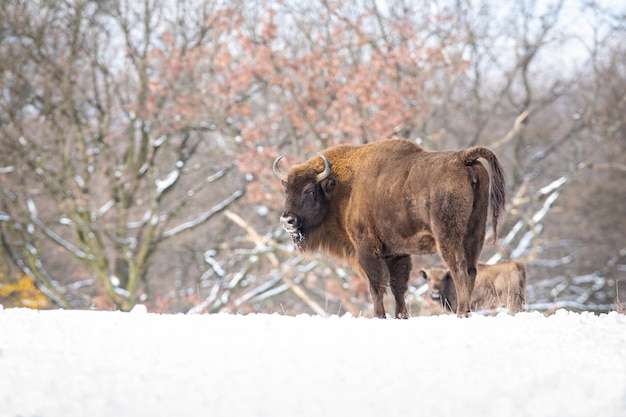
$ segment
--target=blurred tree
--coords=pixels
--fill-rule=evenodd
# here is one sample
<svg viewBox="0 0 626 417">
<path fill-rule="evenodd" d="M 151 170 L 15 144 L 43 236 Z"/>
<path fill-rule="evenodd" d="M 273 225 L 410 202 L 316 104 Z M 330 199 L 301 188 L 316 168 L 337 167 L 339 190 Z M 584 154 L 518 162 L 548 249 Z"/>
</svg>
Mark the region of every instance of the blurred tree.
<svg viewBox="0 0 626 417">
<path fill-rule="evenodd" d="M 243 195 L 243 179 L 223 183 L 234 165 L 234 158 L 224 154 L 229 147 L 217 144 L 215 137 L 224 130 L 222 125 L 206 122 L 206 108 L 194 108 L 194 96 L 184 90 L 197 88 L 185 64 L 188 52 L 180 48 L 167 51 L 157 45 L 167 45 L 169 34 L 160 22 L 164 13 L 168 13 L 159 2 L 107 2 L 80 0 L 62 3 L 43 0 L 39 2 L 9 1 L 2 9 L 2 91 L 0 125 L 6 181 L 2 201 L 3 218 L 2 227 L 4 248 L 19 267 L 49 292 L 57 304 L 66 307 L 68 301 L 47 269 L 43 252 L 45 248 L 66 259 L 69 255 L 90 269 L 106 295 L 117 307 L 126 310 L 134 305 L 153 258 L 163 242 L 196 229 Z M 222 18 L 221 25 L 205 21 L 213 31 L 229 31 Z M 184 39 L 189 45 L 202 42 L 203 33 L 192 33 L 196 38 Z M 51 249 L 50 243 L 63 249 L 63 253 Z M 225 120 L 224 114 L 208 119 Z M 179 66 L 165 65 L 170 59 Z M 205 8 L 204 18 L 212 13 Z M 224 184 L 215 190 L 217 182 Z"/>
<path fill-rule="evenodd" d="M 331 0 L 255 2 L 206 0 L 155 1 L 75 0 L 65 2 L 8 0 L 0 12 L 0 157 L 2 258 L 10 260 L 58 305 L 130 308 L 138 299 L 159 311 L 269 311 L 361 314 L 369 305 L 366 286 L 332 259 L 299 256 L 277 222 L 281 201 L 280 185 L 271 172 L 271 162 L 282 152 L 290 163 L 309 157 L 325 147 L 340 143 L 363 143 L 394 137 L 412 139 L 429 149 L 462 148 L 477 144 L 492 147 L 507 168 L 509 203 L 498 246 L 485 246 L 484 260 L 512 256 L 529 264 L 529 302 L 571 301 L 573 305 L 611 305 L 617 281 L 624 280 L 623 213 L 624 180 L 624 49 L 619 43 L 625 27 L 624 9 L 574 0 L 522 1 L 506 7 L 493 1 L 359 1 L 348 3 Z M 436 257 L 418 257 L 416 266 L 437 262 Z M 419 302 L 420 290 L 410 295 Z"/>
</svg>

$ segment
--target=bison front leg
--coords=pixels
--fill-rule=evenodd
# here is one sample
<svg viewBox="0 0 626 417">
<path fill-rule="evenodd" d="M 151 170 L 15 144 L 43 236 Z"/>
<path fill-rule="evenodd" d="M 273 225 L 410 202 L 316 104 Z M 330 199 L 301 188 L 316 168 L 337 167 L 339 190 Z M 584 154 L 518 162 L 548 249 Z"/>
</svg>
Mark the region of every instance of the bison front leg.
<svg viewBox="0 0 626 417">
<path fill-rule="evenodd" d="M 367 277 L 370 287 L 370 292 L 372 297 L 374 308 L 374 315 L 378 318 L 386 318 L 386 315 L 383 301 L 386 290 L 386 285 L 388 282 L 388 272 L 386 264 L 380 258 L 367 254 L 360 254 L 358 257 L 359 263 L 364 275 Z"/>
<path fill-rule="evenodd" d="M 402 319 L 408 319 L 408 313 L 405 301 L 405 295 L 408 288 L 408 283 L 412 265 L 410 256 L 399 256 L 390 258 L 386 261 L 389 272 L 391 289 L 395 299 L 396 304 L 395 317 Z"/>
</svg>

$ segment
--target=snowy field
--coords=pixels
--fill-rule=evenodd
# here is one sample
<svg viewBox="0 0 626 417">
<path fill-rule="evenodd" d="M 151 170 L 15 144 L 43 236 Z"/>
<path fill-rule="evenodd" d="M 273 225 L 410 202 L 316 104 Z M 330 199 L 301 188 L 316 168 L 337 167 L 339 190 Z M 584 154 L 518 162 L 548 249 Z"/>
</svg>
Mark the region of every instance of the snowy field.
<svg viewBox="0 0 626 417">
<path fill-rule="evenodd" d="M 626 316 L 614 313 L 597 316 L 559 311 L 549 318 L 535 312 L 489 317 L 475 315 L 461 320 L 453 316 L 420 317 L 402 321 L 359 318 L 264 315 L 157 315 L 144 312 L 37 311 L 0 308 L 0 417 L 20 417 L 263 416 L 275 417 L 388 416 L 546 416 L 565 417 L 626 416 Z"/>
</svg>

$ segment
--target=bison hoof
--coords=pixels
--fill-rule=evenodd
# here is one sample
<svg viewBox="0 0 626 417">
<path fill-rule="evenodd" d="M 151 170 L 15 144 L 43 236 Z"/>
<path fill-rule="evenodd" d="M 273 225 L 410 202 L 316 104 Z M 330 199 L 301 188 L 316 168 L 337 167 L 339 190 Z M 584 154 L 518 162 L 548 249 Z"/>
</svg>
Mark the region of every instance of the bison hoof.
<svg viewBox="0 0 626 417">
<path fill-rule="evenodd" d="M 398 319 L 408 319 L 409 317 L 408 313 L 404 308 L 402 311 L 396 312 L 396 314 L 395 318 Z"/>
</svg>

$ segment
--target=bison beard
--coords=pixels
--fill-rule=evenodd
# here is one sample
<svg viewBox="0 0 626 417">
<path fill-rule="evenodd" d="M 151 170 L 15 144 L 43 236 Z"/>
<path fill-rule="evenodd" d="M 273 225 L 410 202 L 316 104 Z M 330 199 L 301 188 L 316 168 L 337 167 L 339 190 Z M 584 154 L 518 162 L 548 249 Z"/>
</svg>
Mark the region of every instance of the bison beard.
<svg viewBox="0 0 626 417">
<path fill-rule="evenodd" d="M 300 231 L 294 233 L 290 233 L 290 235 L 295 246 L 300 252 L 304 252 L 305 250 L 306 239 L 304 234 Z"/>
<path fill-rule="evenodd" d="M 405 319 L 408 315 L 404 299 L 411 269 L 411 254 L 425 254 L 438 252 L 450 271 L 458 299 L 457 314 L 461 316 L 468 314 L 476 273 L 476 265 L 484 242 L 488 212 L 491 208 L 495 243 L 498 221 L 505 202 L 504 178 L 501 166 L 494 154 L 486 148 L 477 147 L 456 151 L 428 152 L 408 140 L 385 140 L 361 146 L 342 145 L 330 148 L 305 163 L 293 166 L 286 175 L 279 167 L 280 156 L 274 163 L 274 171 L 281 180 L 286 195 L 281 222 L 300 252 L 311 252 L 319 250 L 349 261 L 360 274 L 368 279 L 376 317 L 386 317 L 383 302 L 386 287 L 390 286 L 396 302 L 396 317 Z"/>
</svg>

